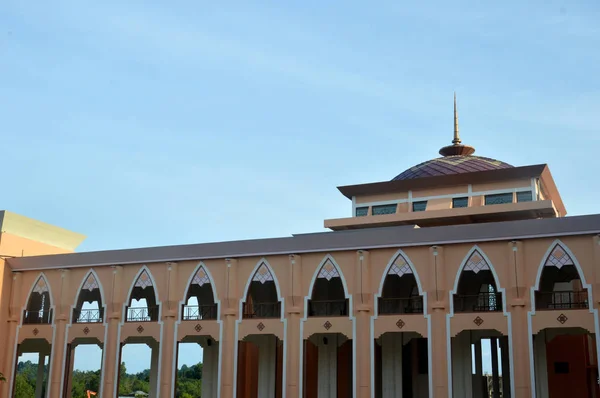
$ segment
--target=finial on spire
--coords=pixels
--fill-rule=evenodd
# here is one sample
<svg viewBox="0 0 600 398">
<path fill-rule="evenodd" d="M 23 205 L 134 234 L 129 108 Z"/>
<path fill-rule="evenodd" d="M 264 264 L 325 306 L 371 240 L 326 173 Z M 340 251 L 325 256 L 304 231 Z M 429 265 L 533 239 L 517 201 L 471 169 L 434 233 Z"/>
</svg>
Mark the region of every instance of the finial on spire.
<svg viewBox="0 0 600 398">
<path fill-rule="evenodd" d="M 459 132 L 458 118 L 457 105 L 456 92 L 454 92 L 454 137 L 452 141 L 452 143 L 456 145 L 461 143 Z"/>
</svg>

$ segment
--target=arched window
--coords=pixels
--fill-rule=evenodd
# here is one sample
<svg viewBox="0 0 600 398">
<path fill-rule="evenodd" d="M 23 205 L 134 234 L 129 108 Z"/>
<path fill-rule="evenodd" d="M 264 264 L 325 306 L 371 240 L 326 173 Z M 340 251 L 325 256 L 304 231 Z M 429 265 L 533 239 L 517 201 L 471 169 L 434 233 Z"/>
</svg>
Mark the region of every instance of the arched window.
<svg viewBox="0 0 600 398">
<path fill-rule="evenodd" d="M 381 296 L 378 301 L 378 314 L 385 314 L 423 313 L 423 298 L 419 293 L 418 284 L 412 269 L 404 256 L 400 253 L 396 255 L 385 276 Z"/>
<path fill-rule="evenodd" d="M 184 306 L 183 305 L 182 318 L 184 320 L 188 320 L 217 319 L 217 306 L 215 302 L 213 290 L 209 276 L 203 265 L 200 265 L 193 277 L 188 289 Z"/>
<path fill-rule="evenodd" d="M 309 302 L 309 310 L 308 316 L 348 316 L 348 302 L 340 273 L 333 261 L 328 257 L 319 270 L 315 281 L 312 290 L 311 298 Z"/>
<path fill-rule="evenodd" d="M 78 295 L 76 306 L 73 311 L 73 323 L 99 323 L 103 322 L 103 309 L 101 292 L 99 283 L 94 273 L 90 272 L 87 276 Z"/>
<path fill-rule="evenodd" d="M 588 299 L 587 290 L 583 288 L 581 277 L 576 266 L 574 260 L 560 243 L 556 243 L 543 263 L 543 267 L 536 295 L 536 309 L 581 309 L 588 308 Z"/>
<path fill-rule="evenodd" d="M 281 304 L 279 300 L 274 277 L 267 263 L 263 261 L 253 275 L 247 291 L 246 299 L 243 305 L 243 318 L 277 318 L 281 317 Z"/>
<path fill-rule="evenodd" d="M 37 279 L 37 280 L 29 297 L 24 316 L 24 324 L 50 324 L 52 320 L 51 301 L 50 296 L 49 285 L 43 274 Z"/>
<path fill-rule="evenodd" d="M 456 293 L 454 296 L 454 312 L 475 312 L 498 311 L 502 311 L 502 295 L 498 291 L 495 279 L 490 265 L 482 254 L 477 249 L 472 252 L 462 268 Z"/>
<path fill-rule="evenodd" d="M 156 298 L 155 289 L 153 285 L 152 279 L 147 269 L 144 269 L 137 278 L 131 292 L 127 309 L 127 322 L 141 322 L 158 321 L 159 313 L 159 309 Z"/>
</svg>

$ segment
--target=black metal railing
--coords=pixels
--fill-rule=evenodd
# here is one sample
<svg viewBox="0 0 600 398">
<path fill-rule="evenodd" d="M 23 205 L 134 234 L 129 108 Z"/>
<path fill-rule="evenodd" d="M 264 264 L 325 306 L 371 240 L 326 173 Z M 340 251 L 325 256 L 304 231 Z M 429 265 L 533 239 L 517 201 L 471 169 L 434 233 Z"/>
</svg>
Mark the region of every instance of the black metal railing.
<svg viewBox="0 0 600 398">
<path fill-rule="evenodd" d="M 587 290 L 582 290 L 578 291 L 564 291 L 542 292 L 538 291 L 535 293 L 536 305 L 536 309 L 543 310 L 568 309 L 585 309 L 589 307 Z"/>
<path fill-rule="evenodd" d="M 126 322 L 147 322 L 158 321 L 159 308 L 157 305 L 152 307 L 127 307 L 127 311 Z"/>
<path fill-rule="evenodd" d="M 493 312 L 502 310 L 502 294 L 497 292 L 483 293 L 483 292 L 476 295 L 454 295 L 454 312 Z"/>
<path fill-rule="evenodd" d="M 24 310 L 23 324 L 52 324 L 52 310 L 41 311 L 37 310 Z"/>
<path fill-rule="evenodd" d="M 281 302 L 258 303 L 243 303 L 243 318 L 281 318 Z"/>
<path fill-rule="evenodd" d="M 323 316 L 348 316 L 348 300 L 347 299 L 343 300 L 309 300 L 308 316 L 316 317 Z"/>
<path fill-rule="evenodd" d="M 103 323 L 103 309 L 73 309 L 73 323 Z"/>
<path fill-rule="evenodd" d="M 379 298 L 378 303 L 378 313 L 382 315 L 391 314 L 416 314 L 423 313 L 423 296 L 415 296 L 408 298 Z"/>
<path fill-rule="evenodd" d="M 182 311 L 182 320 L 212 320 L 217 319 L 217 304 L 209 304 L 211 305 L 206 305 L 192 306 L 184 305 Z"/>
</svg>

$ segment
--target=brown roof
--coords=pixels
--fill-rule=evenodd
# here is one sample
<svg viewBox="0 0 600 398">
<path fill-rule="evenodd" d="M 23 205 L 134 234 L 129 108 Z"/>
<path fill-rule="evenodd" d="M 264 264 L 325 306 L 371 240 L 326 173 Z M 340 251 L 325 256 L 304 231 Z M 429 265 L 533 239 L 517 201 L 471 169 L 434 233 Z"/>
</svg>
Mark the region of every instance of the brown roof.
<svg viewBox="0 0 600 398">
<path fill-rule="evenodd" d="M 600 214 L 583 216 L 474 224 L 421 228 L 403 226 L 295 235 L 290 237 L 226 242 L 116 250 L 30 257 L 8 258 L 7 263 L 15 270 L 34 270 L 50 268 L 82 267 L 163 262 L 172 261 L 197 260 L 300 253 L 381 248 L 449 244 L 463 242 L 476 242 L 500 240 L 510 240 L 557 236 L 592 234 L 600 233 Z"/>
<path fill-rule="evenodd" d="M 539 177 L 548 166 L 545 164 L 498 169 L 494 170 L 477 171 L 446 175 L 441 175 L 408 179 L 344 186 L 337 187 L 340 192 L 350 199 L 355 196 L 407 191 L 414 189 L 424 189 L 435 187 L 464 184 L 471 184 L 524 178 Z"/>
<path fill-rule="evenodd" d="M 426 161 L 410 168 L 393 178 L 393 181 L 402 180 L 413 179 L 425 177 L 441 176 L 482 171 L 504 169 L 509 168 L 513 168 L 513 166 L 501 161 L 485 157 L 475 156 L 453 155 L 455 156 L 446 156 Z"/>
</svg>

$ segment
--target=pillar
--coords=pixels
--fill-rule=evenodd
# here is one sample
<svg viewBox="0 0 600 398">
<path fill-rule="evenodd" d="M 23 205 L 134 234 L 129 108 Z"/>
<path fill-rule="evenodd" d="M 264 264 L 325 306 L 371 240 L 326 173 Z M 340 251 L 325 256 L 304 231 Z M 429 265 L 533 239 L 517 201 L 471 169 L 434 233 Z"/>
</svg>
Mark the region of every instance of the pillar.
<svg viewBox="0 0 600 398">
<path fill-rule="evenodd" d="M 393 333 L 389 332 L 381 336 L 382 375 L 382 398 L 403 398 L 402 360 L 403 333 Z"/>
<path fill-rule="evenodd" d="M 473 385 L 473 398 L 487 398 L 487 387 L 484 388 L 483 370 L 482 357 L 482 349 L 481 338 L 478 338 L 475 343 L 475 372 Z"/>
<path fill-rule="evenodd" d="M 323 334 L 317 336 L 318 358 L 318 394 L 317 398 L 337 398 L 337 356 L 339 335 L 335 334 Z"/>
<path fill-rule="evenodd" d="M 211 339 L 209 339 L 203 348 L 202 391 L 203 398 L 218 398 L 218 369 L 219 351 L 218 342 Z"/>
<path fill-rule="evenodd" d="M 76 348 L 75 344 L 67 344 L 67 360 L 65 372 L 65 380 L 64 391 L 69 397 L 72 389 L 72 381 L 74 369 L 74 363 Z"/>
<path fill-rule="evenodd" d="M 541 331 L 536 336 L 535 334 L 533 344 L 534 358 L 535 378 L 536 398 L 549 398 L 548 385 L 547 360 L 546 351 L 546 331 Z"/>
<path fill-rule="evenodd" d="M 64 288 L 70 284 L 70 271 L 66 270 L 61 270 L 60 286 L 59 295 L 56 299 L 54 327 L 55 327 L 50 360 L 50 378 L 49 397 L 61 397 L 64 378 L 63 372 L 66 348 L 66 326 L 70 313 L 70 301 L 67 295 L 68 289 Z"/>
<path fill-rule="evenodd" d="M 276 352 L 277 338 L 273 335 L 261 335 L 252 337 L 258 347 L 258 397 L 265 398 L 275 398 L 276 372 Z"/>
<path fill-rule="evenodd" d="M 151 351 L 151 362 L 149 378 L 150 389 L 149 396 L 152 397 L 158 397 L 157 393 L 158 389 L 158 372 L 160 351 L 160 347 L 162 343 L 154 342 L 150 345 Z M 169 364 L 165 364 L 169 367 Z"/>
<path fill-rule="evenodd" d="M 234 366 L 234 359 L 237 352 L 237 343 L 235 334 L 236 322 L 238 315 L 237 261 L 233 259 L 225 259 L 226 271 L 225 284 L 221 290 L 224 292 L 224 298 L 221 302 L 222 310 L 222 341 L 219 343 L 222 344 L 221 353 L 221 398 L 234 398 L 234 392 L 237 368 L 236 370 Z"/>
<path fill-rule="evenodd" d="M 177 320 L 179 312 L 179 290 L 177 284 L 178 264 L 170 262 L 166 263 L 167 271 L 167 276 L 166 280 L 168 296 L 163 301 L 161 310 L 163 321 L 162 329 L 163 333 L 159 346 L 161 352 L 160 381 L 160 396 L 166 398 L 171 398 L 174 394 L 175 387 L 173 384 L 177 364 L 175 362 L 175 351 L 177 344 L 175 333 L 175 324 Z"/>
<path fill-rule="evenodd" d="M 372 366 L 371 345 L 366 343 L 371 341 L 371 316 L 373 312 L 373 296 L 371 290 L 370 265 L 370 255 L 368 251 L 360 250 L 356 254 L 356 278 L 353 298 L 354 310 L 356 326 L 354 340 L 359 343 L 354 345 L 355 349 L 354 353 L 356 368 L 356 387 L 357 398 L 371 398 L 371 370 Z"/>
<path fill-rule="evenodd" d="M 498 355 L 498 340 L 495 336 L 490 339 L 491 356 L 492 368 L 493 398 L 500 398 L 500 387 L 499 378 Z"/>
<path fill-rule="evenodd" d="M 473 398 L 472 356 L 471 349 L 470 333 L 467 331 L 463 331 L 451 339 L 452 376 L 453 378 L 453 397 L 460 398 Z"/>
<path fill-rule="evenodd" d="M 300 377 L 300 367 L 302 348 L 302 336 L 300 336 L 300 318 L 302 317 L 304 302 L 304 298 L 302 282 L 302 258 L 298 255 L 289 255 L 290 270 L 288 278 L 289 294 L 285 298 L 285 308 L 287 320 L 287 333 L 284 342 L 287 348 L 287 354 L 286 363 L 284 363 L 284 370 L 286 373 L 286 386 L 284 386 L 284 391 L 283 396 L 287 398 L 300 398 L 299 393 L 301 380 Z"/>
<path fill-rule="evenodd" d="M 510 398 L 511 396 L 510 385 L 511 381 L 510 374 L 510 363 L 508 341 L 508 336 L 504 336 L 500 338 L 501 361 L 502 365 L 502 384 L 503 398 Z"/>
<path fill-rule="evenodd" d="M 431 334 L 428 338 L 428 342 L 431 346 L 432 352 L 444 355 L 447 351 L 447 335 L 450 331 L 447 330 L 446 317 L 448 305 L 448 293 L 445 274 L 443 247 L 437 246 L 432 246 L 430 250 L 431 269 L 435 271 L 431 273 L 428 289 L 428 302 L 431 302 L 430 318 L 431 326 L 430 328 Z M 430 397 L 437 398 L 445 398 L 449 396 L 449 382 L 448 367 L 450 365 L 447 360 L 436 360 L 434 357 L 429 369 L 433 384 L 433 392 L 430 392 Z"/>
<path fill-rule="evenodd" d="M 42 353 L 40 353 L 38 359 L 37 375 L 36 382 L 35 394 L 35 398 L 43 398 L 43 394 L 45 366 L 44 367 L 45 361 L 45 355 Z"/>
<path fill-rule="evenodd" d="M 118 395 L 117 386 L 120 368 L 120 359 L 121 343 L 119 340 L 119 325 L 123 309 L 122 308 L 123 301 L 121 288 L 122 274 L 123 268 L 119 266 L 113 268 L 111 288 L 106 294 L 106 304 L 105 319 L 107 331 L 103 347 L 102 382 L 98 396 L 110 398 Z"/>
<path fill-rule="evenodd" d="M 8 382 L 0 382 L 0 396 L 5 397 L 11 396 L 12 392 L 10 389 L 14 381 L 16 364 L 18 357 L 14 355 L 17 351 L 13 349 L 17 344 L 16 338 L 18 326 L 21 314 L 20 304 L 18 298 L 20 294 L 20 290 L 22 285 L 21 273 L 12 273 L 11 287 L 12 293 L 10 297 L 8 315 L 6 326 L 7 333 L 6 340 L 1 342 L 6 348 L 3 360 L 3 374 Z M 9 273 L 5 271 L 4 273 L 5 277 Z"/>
</svg>

